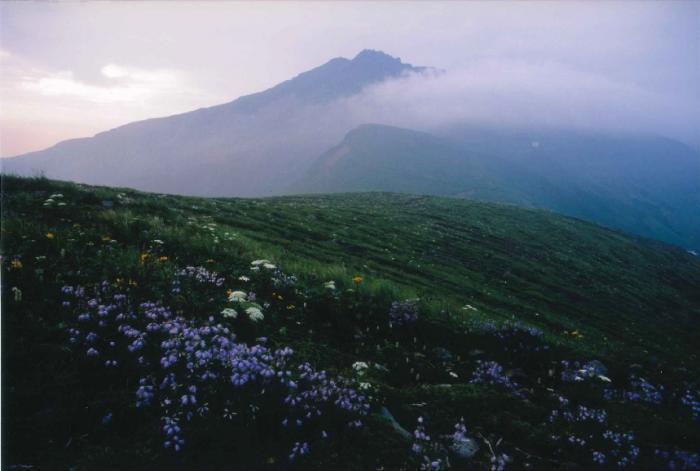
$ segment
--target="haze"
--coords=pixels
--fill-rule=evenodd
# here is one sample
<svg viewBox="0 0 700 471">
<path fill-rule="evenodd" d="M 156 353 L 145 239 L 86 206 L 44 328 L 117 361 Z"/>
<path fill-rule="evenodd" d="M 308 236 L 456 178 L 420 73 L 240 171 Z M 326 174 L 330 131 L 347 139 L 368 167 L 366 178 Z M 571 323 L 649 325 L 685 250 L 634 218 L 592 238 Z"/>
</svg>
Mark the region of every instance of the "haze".
<svg viewBox="0 0 700 471">
<path fill-rule="evenodd" d="M 0 152 L 3 157 L 41 149 L 62 140 L 90 135 L 132 121 L 173 114 L 221 103 L 264 89 L 338 56 L 352 57 L 363 48 L 379 49 L 414 64 L 432 66 L 447 71 L 441 78 L 410 79 L 374 88 L 361 97 L 358 110 L 381 114 L 391 123 L 397 115 L 423 122 L 448 120 L 451 116 L 497 124 L 560 124 L 654 132 L 697 145 L 700 95 L 700 58 L 698 42 L 700 11 L 699 2 L 511 3 L 368 3 L 184 3 L 6 3 L 1 3 Z"/>
</svg>

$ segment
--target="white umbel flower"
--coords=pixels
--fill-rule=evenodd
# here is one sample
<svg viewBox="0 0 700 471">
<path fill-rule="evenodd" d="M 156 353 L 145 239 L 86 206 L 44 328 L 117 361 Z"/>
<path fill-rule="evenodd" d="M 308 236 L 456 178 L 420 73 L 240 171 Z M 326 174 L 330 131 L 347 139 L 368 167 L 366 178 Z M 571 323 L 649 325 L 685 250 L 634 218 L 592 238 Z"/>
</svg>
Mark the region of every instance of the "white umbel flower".
<svg viewBox="0 0 700 471">
<path fill-rule="evenodd" d="M 236 310 L 230 308 L 226 308 L 220 313 L 226 318 L 231 318 L 236 319 L 238 314 Z"/>
<path fill-rule="evenodd" d="M 245 301 L 247 297 L 246 293 L 242 291 L 233 291 L 229 296 L 229 301 L 232 302 L 236 302 Z"/>
<path fill-rule="evenodd" d="M 249 319 L 253 322 L 257 322 L 264 319 L 264 316 L 262 312 L 259 308 L 253 307 L 248 307 L 245 311 L 248 316 Z"/>
</svg>

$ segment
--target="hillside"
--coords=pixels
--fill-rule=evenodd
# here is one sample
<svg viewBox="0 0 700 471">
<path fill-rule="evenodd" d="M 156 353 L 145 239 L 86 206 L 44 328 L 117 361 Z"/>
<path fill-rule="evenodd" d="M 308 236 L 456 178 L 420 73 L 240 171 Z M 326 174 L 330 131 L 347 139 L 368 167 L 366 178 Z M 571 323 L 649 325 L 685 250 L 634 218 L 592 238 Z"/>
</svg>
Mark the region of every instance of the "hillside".
<svg viewBox="0 0 700 471">
<path fill-rule="evenodd" d="M 382 191 L 461 197 L 514 204 L 526 207 L 547 209 L 563 214 L 584 219 L 610 227 L 694 249 L 700 248 L 700 183 L 700 155 L 687 146 L 667 139 L 633 136 L 614 136 L 558 130 L 500 130 L 458 126 L 442 129 L 434 135 L 416 131 L 380 125 L 363 125 L 348 133 L 340 143 L 321 155 L 291 190 L 298 193 Z"/>
<path fill-rule="evenodd" d="M 354 124 L 334 107 L 338 101 L 358 93 L 366 86 L 407 73 L 424 73 L 426 68 L 412 66 L 379 51 L 365 50 L 352 59 L 337 58 L 262 92 L 240 97 L 228 103 L 171 116 L 130 123 L 98 134 L 93 137 L 67 140 L 45 150 L 2 160 L 3 172 L 34 176 L 42 173 L 48 177 L 94 184 L 131 186 L 144 190 L 203 196 L 260 196 L 284 193 L 285 188 L 299 177 L 313 158 L 339 140 Z"/>
<path fill-rule="evenodd" d="M 254 199 L 207 199 L 172 196 L 35 179 L 3 177 L 2 302 L 4 427 L 12 431 L 3 442 L 4 464 L 77 469 L 165 468 L 352 469 L 414 469 L 421 466 L 486 469 L 495 463 L 516 467 L 575 469 L 632 465 L 659 469 L 673 462 L 698 467 L 698 358 L 700 306 L 700 260 L 681 249 L 546 212 L 472 201 L 385 193 L 371 193 Z"/>
</svg>

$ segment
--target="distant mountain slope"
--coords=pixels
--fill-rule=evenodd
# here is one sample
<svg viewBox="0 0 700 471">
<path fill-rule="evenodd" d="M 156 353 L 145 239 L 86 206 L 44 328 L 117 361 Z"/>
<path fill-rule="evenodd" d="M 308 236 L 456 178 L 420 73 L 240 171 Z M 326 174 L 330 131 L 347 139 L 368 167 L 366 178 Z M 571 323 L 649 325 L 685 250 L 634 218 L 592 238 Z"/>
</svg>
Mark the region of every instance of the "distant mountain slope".
<svg viewBox="0 0 700 471">
<path fill-rule="evenodd" d="M 341 143 L 327 151 L 293 188 L 297 192 L 389 191 L 473 198 L 549 209 L 648 237 L 655 238 L 690 248 L 700 248 L 700 155 L 678 142 L 660 138 L 616 137 L 560 131 L 513 132 L 456 128 L 445 130 L 440 137 L 420 132 L 378 125 L 364 125 L 348 133 Z"/>
<path fill-rule="evenodd" d="M 409 72 L 423 72 L 425 68 L 412 66 L 380 52 L 365 49 L 353 59 L 338 58 L 265 91 L 240 98 L 229 103 L 173 116 L 131 123 L 87 138 L 64 141 L 51 148 L 2 161 L 3 171 L 24 175 L 42 172 L 49 177 L 98 184 L 129 186 L 145 190 L 194 195 L 243 196 L 281 194 L 289 183 L 299 177 L 311 159 L 339 140 L 352 125 L 340 119 L 328 119 L 328 105 L 334 100 L 355 94 L 368 85 Z"/>
</svg>

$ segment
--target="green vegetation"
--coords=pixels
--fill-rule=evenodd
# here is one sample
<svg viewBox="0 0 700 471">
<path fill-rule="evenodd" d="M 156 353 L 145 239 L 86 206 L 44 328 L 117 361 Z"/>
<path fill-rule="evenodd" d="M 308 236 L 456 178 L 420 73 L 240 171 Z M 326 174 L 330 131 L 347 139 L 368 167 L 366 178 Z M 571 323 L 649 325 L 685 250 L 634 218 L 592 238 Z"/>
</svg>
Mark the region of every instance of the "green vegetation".
<svg viewBox="0 0 700 471">
<path fill-rule="evenodd" d="M 514 466 L 573 468 L 592 466 L 591 450 L 551 444 L 551 435 L 580 434 L 574 422 L 561 424 L 549 417 L 561 394 L 574 404 L 606 409 L 607 420 L 584 432 L 604 444 L 603 430 L 634 431 L 640 457 L 621 445 L 599 446 L 610 464 L 624 456 L 646 467 L 661 466 L 654 451 L 697 450 L 700 431 L 682 397 L 697 397 L 700 303 L 700 260 L 681 249 L 633 237 L 581 221 L 545 212 L 471 201 L 381 193 L 258 199 L 206 199 L 152 194 L 35 179 L 3 177 L 2 252 L 4 442 L 2 451 L 7 464 L 30 464 L 40 468 L 231 467 L 286 468 L 287 438 L 261 423 L 217 435 L 222 429 L 211 424 L 196 432 L 180 454 L 162 449 L 158 412 L 141 415 L 133 405 L 137 382 L 127 374 L 112 378 L 86 359 L 84 349 L 69 344 L 67 331 L 77 314 L 61 294 L 63 285 L 93 287 L 105 280 L 110 292 L 125 292 L 130 302 L 160 301 L 173 312 L 196 322 L 212 316 L 231 325 L 240 341 L 251 342 L 264 335 L 275 347 L 290 346 L 299 360 L 371 385 L 372 409 L 359 431 L 337 431 L 328 445 L 312 445 L 312 454 L 297 463 L 304 468 L 417 468 L 423 456 L 440 457 L 441 465 L 490 467 L 492 458 L 505 453 Z M 451 433 L 461 415 L 480 450 L 467 464 L 437 445 L 412 454 L 410 444 L 381 413 L 385 406 L 409 432 L 421 415 L 432 438 Z M 248 277 L 266 318 L 258 323 L 222 318 L 220 311 L 230 305 L 225 290 L 241 289 L 240 276 Z M 203 267 L 226 280 L 220 288 L 183 285 L 182 294 L 173 295 L 171 288 L 185 266 Z M 403 307 L 420 312 L 418 320 L 405 327 L 388 327 L 392 302 L 417 298 Z M 601 361 L 605 368 L 574 382 L 564 380 L 572 361 Z M 504 369 L 493 369 L 485 376 L 501 378 L 493 385 L 477 381 L 480 362 L 497 361 Z M 251 260 L 268 259 L 283 272 L 251 271 Z M 99 422 L 107 409 L 115 412 L 112 429 Z M 663 385 L 663 399 L 643 399 Z M 368 362 L 368 370 L 358 374 L 355 362 Z M 492 457 L 485 440 L 493 445 L 504 439 Z M 279 423 L 278 409 L 263 418 Z M 596 377 L 612 378 L 611 388 Z"/>
</svg>

